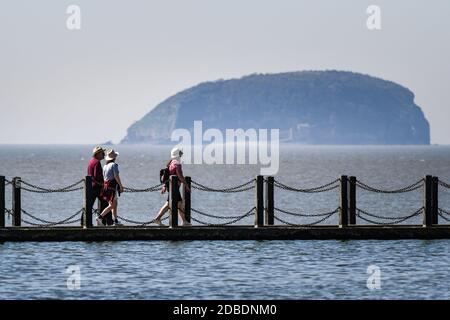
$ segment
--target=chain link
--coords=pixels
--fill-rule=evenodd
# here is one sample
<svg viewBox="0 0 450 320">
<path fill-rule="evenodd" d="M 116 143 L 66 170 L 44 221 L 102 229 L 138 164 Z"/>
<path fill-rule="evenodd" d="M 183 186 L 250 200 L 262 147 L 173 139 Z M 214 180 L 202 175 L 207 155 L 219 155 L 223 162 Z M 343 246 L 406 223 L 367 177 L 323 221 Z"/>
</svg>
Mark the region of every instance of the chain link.
<svg viewBox="0 0 450 320">
<path fill-rule="evenodd" d="M 294 224 L 286 221 L 276 216 L 274 216 L 274 219 L 277 220 L 277 221 L 290 226 L 303 227 L 311 226 L 316 225 L 327 220 L 328 219 L 340 210 L 340 208 L 337 208 L 337 209 L 330 213 L 324 217 L 314 222 L 306 224 Z"/>
<path fill-rule="evenodd" d="M 139 189 L 128 187 L 124 187 L 124 192 L 133 193 L 151 192 L 153 192 L 160 191 L 162 186 L 165 184 L 160 183 L 160 184 L 150 187 L 143 189 Z"/>
<path fill-rule="evenodd" d="M 76 182 L 68 186 L 56 189 L 46 188 L 40 187 L 27 182 L 22 180 L 20 180 L 20 188 L 23 190 L 34 193 L 58 193 L 71 192 L 78 191 L 83 189 L 83 186 L 75 188 L 75 187 L 84 182 L 84 179 L 81 180 Z M 29 187 L 30 188 L 26 188 L 21 185 L 24 185 Z"/>
<path fill-rule="evenodd" d="M 239 216 L 223 216 L 208 214 L 206 213 L 193 208 L 191 208 L 191 211 L 203 216 L 205 216 L 218 219 L 236 219 L 241 217 L 241 215 Z"/>
<path fill-rule="evenodd" d="M 5 179 L 5 186 L 11 185 L 12 183 L 12 181 Z"/>
<path fill-rule="evenodd" d="M 438 209 L 438 215 L 445 220 L 445 221 L 450 222 L 450 219 L 443 214 L 445 214 L 450 216 L 450 212 L 447 211 L 443 209 L 439 208 Z"/>
<path fill-rule="evenodd" d="M 67 218 L 63 220 L 55 222 L 45 220 L 37 217 L 33 215 L 22 209 L 21 212 L 27 216 L 39 222 L 41 222 L 41 224 L 35 223 L 31 223 L 28 221 L 22 219 L 22 221 L 28 224 L 38 226 L 44 227 L 48 227 L 57 225 L 68 224 L 73 223 L 79 221 L 78 217 L 77 220 L 71 221 L 69 220 L 73 219 L 79 215 L 79 214 L 84 212 L 84 208 L 82 208 L 74 214 Z"/>
<path fill-rule="evenodd" d="M 67 193 L 72 192 L 79 191 L 84 189 L 84 187 L 80 187 L 66 190 L 62 190 L 46 191 L 36 190 L 24 187 L 21 187 L 20 189 L 28 192 L 35 193 L 45 194 L 54 193 Z"/>
<path fill-rule="evenodd" d="M 313 214 L 295 213 L 284 210 L 274 207 L 274 210 L 282 213 L 294 216 L 303 217 L 319 217 L 326 216 L 332 213 L 334 213 L 337 211 L 335 210 L 331 212 L 321 213 Z"/>
<path fill-rule="evenodd" d="M 392 217 L 382 216 L 371 213 L 368 212 L 358 208 L 356 208 L 357 211 L 362 214 L 365 215 L 375 218 L 387 220 L 400 220 L 405 218 L 407 219 L 409 218 L 418 212 L 420 212 L 425 208 L 423 207 L 416 211 L 411 215 L 396 217 Z"/>
<path fill-rule="evenodd" d="M 195 218 L 191 216 L 191 220 L 192 220 L 200 224 L 208 226 L 223 226 L 230 225 L 239 221 L 247 217 L 252 215 L 252 212 L 257 208 L 255 207 L 254 207 L 249 210 L 249 211 L 233 220 L 228 222 L 222 223 L 216 224 L 218 223 L 210 223 L 204 222 Z"/>
<path fill-rule="evenodd" d="M 286 185 L 276 180 L 274 180 L 274 186 L 284 190 L 303 193 L 320 193 L 330 191 L 335 189 L 339 187 L 339 184 L 335 185 L 336 183 L 340 181 L 340 179 L 337 179 L 331 182 L 317 187 L 311 188 L 297 188 L 289 186 Z"/>
<path fill-rule="evenodd" d="M 56 224 L 42 224 L 36 223 L 23 219 L 21 219 L 22 222 L 29 225 L 39 227 L 51 227 L 55 225 Z M 79 219 L 73 219 L 75 220 L 67 221 L 63 224 L 71 224 L 79 222 Z"/>
<path fill-rule="evenodd" d="M 450 184 L 447 183 L 443 181 L 439 180 L 439 185 L 445 188 L 450 189 Z"/>
<path fill-rule="evenodd" d="M 378 216 L 373 214 L 369 214 L 366 212 L 359 209 L 357 209 L 358 212 L 356 216 L 367 222 L 379 225 L 389 225 L 398 224 L 407 220 L 413 217 L 417 216 L 423 212 L 424 208 L 423 207 L 418 210 L 412 214 L 407 216 L 396 218 L 390 217 L 386 217 Z M 380 222 L 374 221 L 368 218 L 363 217 L 364 214 L 373 217 L 390 220 L 394 222 Z"/>
<path fill-rule="evenodd" d="M 418 189 L 423 188 L 423 178 L 415 183 L 405 187 L 399 189 L 391 190 L 384 190 L 372 187 L 358 180 L 356 181 L 356 185 L 361 188 L 367 191 L 378 193 L 389 194 L 394 194 L 410 192 L 414 191 Z"/>
<path fill-rule="evenodd" d="M 256 179 L 253 179 L 245 183 L 234 187 L 224 188 L 219 189 L 208 187 L 195 181 L 191 181 L 191 187 L 198 190 L 203 191 L 209 192 L 230 193 L 236 193 L 243 192 L 254 189 L 255 187 L 254 183 Z"/>
</svg>

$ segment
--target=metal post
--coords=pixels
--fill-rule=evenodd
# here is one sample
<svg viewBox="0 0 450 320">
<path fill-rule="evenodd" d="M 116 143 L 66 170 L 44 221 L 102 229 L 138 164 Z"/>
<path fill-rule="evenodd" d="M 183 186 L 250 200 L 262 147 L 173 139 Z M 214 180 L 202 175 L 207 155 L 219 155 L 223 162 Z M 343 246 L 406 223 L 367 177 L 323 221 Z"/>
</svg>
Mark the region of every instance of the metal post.
<svg viewBox="0 0 450 320">
<path fill-rule="evenodd" d="M 97 205 L 96 217 L 100 216 L 103 211 L 104 208 L 102 208 L 102 202 L 98 199 L 93 199 L 93 215 L 94 213 L 95 208 L 94 210 L 95 202 Z M 107 224 L 107 219 L 105 219 L 106 224 Z M 105 218 L 108 216 L 106 214 Z M 110 211 L 111 215 L 113 214 Z"/>
<path fill-rule="evenodd" d="M 349 181 L 349 224 L 352 225 L 356 225 L 356 180 L 357 180 L 355 176 L 350 176 Z"/>
<path fill-rule="evenodd" d="M 5 226 L 5 178 L 4 176 L 0 176 L 0 228 L 6 227 Z"/>
<path fill-rule="evenodd" d="M 13 214 L 12 225 L 15 226 L 21 226 L 21 190 L 20 186 L 21 178 L 19 177 L 14 177 L 12 183 L 12 210 Z"/>
<path fill-rule="evenodd" d="M 348 178 L 345 174 L 340 177 L 340 218 L 339 225 L 340 227 L 344 227 L 348 226 Z"/>
<path fill-rule="evenodd" d="M 437 225 L 438 225 L 438 219 L 439 213 L 438 215 L 439 201 L 438 197 L 439 189 L 439 178 L 434 176 L 432 179 L 432 224 Z"/>
<path fill-rule="evenodd" d="M 185 187 L 184 189 L 184 212 L 186 220 L 190 223 L 191 221 L 191 191 L 192 193 L 191 184 L 191 177 L 187 176 L 185 178 L 186 184 L 189 188 L 190 192 L 187 192 Z"/>
<path fill-rule="evenodd" d="M 170 208 L 169 225 L 172 229 L 173 228 L 178 226 L 178 201 L 176 198 L 176 188 L 179 188 L 178 183 L 178 177 L 174 175 L 170 177 L 170 196 L 169 200 Z"/>
<path fill-rule="evenodd" d="M 268 178 L 267 176 L 266 191 L 266 195 L 265 199 L 266 203 L 266 212 L 265 221 L 266 225 L 274 225 L 274 177 L 270 176 Z"/>
<path fill-rule="evenodd" d="M 84 204 L 83 223 L 83 227 L 85 228 L 89 228 L 93 226 L 92 221 L 92 214 L 94 201 L 93 200 L 93 196 L 92 177 L 90 176 L 85 176 L 84 185 Z"/>
<path fill-rule="evenodd" d="M 255 227 L 260 227 L 264 225 L 264 196 L 263 198 L 264 190 L 264 177 L 260 175 L 256 176 L 256 202 L 255 223 Z"/>
<path fill-rule="evenodd" d="M 432 226 L 432 176 L 428 174 L 425 178 L 424 199 L 424 210 L 423 225 L 424 227 L 428 227 Z"/>
</svg>

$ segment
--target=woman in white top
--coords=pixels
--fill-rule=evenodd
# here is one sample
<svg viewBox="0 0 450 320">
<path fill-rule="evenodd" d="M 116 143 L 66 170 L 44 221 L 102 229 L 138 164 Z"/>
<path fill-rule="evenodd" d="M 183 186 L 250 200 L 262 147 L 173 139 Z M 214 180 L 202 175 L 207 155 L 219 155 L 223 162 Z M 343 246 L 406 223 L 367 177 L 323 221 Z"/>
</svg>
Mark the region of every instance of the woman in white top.
<svg viewBox="0 0 450 320">
<path fill-rule="evenodd" d="M 109 206 L 105 208 L 97 219 L 98 225 L 104 225 L 102 221 L 103 217 L 111 211 L 113 216 L 114 221 L 114 225 L 119 225 L 117 214 L 117 208 L 118 204 L 117 199 L 117 188 L 121 194 L 124 190 L 119 174 L 118 164 L 114 162 L 119 154 L 112 149 L 111 149 L 106 152 L 106 158 L 105 156 L 106 163 L 104 167 L 103 166 L 104 183 L 102 191 L 102 196 L 104 200 L 108 202 Z"/>
</svg>

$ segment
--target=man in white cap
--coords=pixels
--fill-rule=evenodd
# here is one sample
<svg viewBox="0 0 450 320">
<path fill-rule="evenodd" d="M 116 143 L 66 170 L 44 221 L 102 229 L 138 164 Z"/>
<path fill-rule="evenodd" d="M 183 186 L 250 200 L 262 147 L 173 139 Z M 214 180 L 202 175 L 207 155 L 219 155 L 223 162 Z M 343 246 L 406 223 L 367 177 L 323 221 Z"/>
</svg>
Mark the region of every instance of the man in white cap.
<svg viewBox="0 0 450 320">
<path fill-rule="evenodd" d="M 93 149 L 92 156 L 89 162 L 87 170 L 87 175 L 92 177 L 92 186 L 93 190 L 92 194 L 93 196 L 91 200 L 92 206 L 95 202 L 97 198 L 100 204 L 99 211 L 100 213 L 108 206 L 108 202 L 104 200 L 101 194 L 104 182 L 103 170 L 101 163 L 105 156 L 105 151 L 101 146 L 97 146 Z M 112 214 L 110 213 L 104 217 L 102 222 L 106 225 L 113 225 Z"/>
</svg>

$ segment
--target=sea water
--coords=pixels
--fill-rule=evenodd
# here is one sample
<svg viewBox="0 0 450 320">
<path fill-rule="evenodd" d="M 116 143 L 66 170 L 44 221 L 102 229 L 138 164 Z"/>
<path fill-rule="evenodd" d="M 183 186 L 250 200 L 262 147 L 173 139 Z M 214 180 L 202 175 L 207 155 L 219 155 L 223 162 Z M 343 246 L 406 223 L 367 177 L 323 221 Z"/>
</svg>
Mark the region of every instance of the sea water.
<svg viewBox="0 0 450 320">
<path fill-rule="evenodd" d="M 121 242 L 0 243 L 0 299 L 66 298 L 75 299 L 367 299 L 450 299 L 449 240 L 391 240 L 339 241 L 299 240 L 295 241 L 128 241 Z M 284 184 L 295 187 L 308 188 L 328 183 L 343 175 L 354 175 L 361 181 L 377 188 L 394 189 L 413 184 L 427 174 L 438 176 L 444 181 L 450 182 L 450 146 L 282 146 L 280 150 L 280 170 L 275 178 Z M 35 185 L 54 188 L 68 185 L 84 177 L 92 146 L 0 146 L 0 174 L 10 178 L 17 176 Z M 121 153 L 118 159 L 123 185 L 134 188 L 144 188 L 158 184 L 159 169 L 165 165 L 171 146 L 114 146 Z M 41 194 L 22 191 L 22 208 L 37 217 L 51 221 L 61 220 L 77 212 L 83 205 L 83 192 Z M 423 205 L 422 190 L 390 195 L 373 193 L 357 189 L 357 207 L 378 215 L 396 217 L 408 215 Z M 184 165 L 184 173 L 199 183 L 216 188 L 235 186 L 251 180 L 259 173 L 259 167 L 251 165 Z M 244 213 L 254 206 L 254 191 L 229 194 L 202 192 L 193 188 L 192 207 L 207 213 L 220 216 L 236 216 Z M 275 188 L 275 206 L 288 212 L 315 213 L 332 211 L 339 206 L 339 190 L 316 194 L 301 194 Z M 135 221 L 150 221 L 167 197 L 154 191 L 152 193 L 123 193 L 119 200 L 119 215 Z M 280 218 L 293 224 L 312 223 L 314 219 L 278 214 Z M 450 191 L 440 187 L 440 207 L 450 210 Z M 202 223 L 214 223 L 228 221 L 192 214 Z M 422 224 L 422 217 L 417 215 L 403 224 Z M 334 215 L 320 224 L 337 224 L 338 216 Z M 11 206 L 11 188 L 6 188 L 7 208 Z M 253 216 L 240 220 L 239 224 L 252 224 Z M 372 285 L 374 266 L 377 271 L 376 287 Z"/>
</svg>

